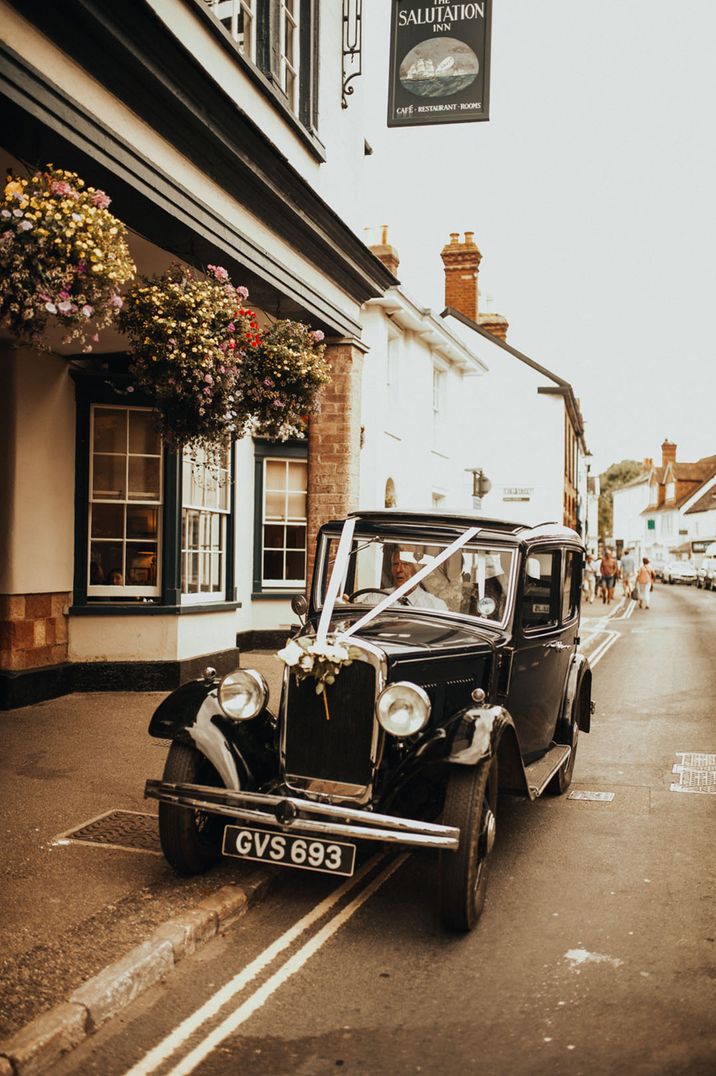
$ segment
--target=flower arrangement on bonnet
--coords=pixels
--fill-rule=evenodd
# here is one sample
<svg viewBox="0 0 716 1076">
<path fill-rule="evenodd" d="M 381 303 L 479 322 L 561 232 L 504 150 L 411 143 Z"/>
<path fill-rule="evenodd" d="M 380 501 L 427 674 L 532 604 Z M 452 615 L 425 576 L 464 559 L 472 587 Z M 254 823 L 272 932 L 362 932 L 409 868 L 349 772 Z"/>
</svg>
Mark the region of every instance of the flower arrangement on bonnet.
<svg viewBox="0 0 716 1076">
<path fill-rule="evenodd" d="M 128 293 L 118 325 L 130 338 L 132 390 L 136 387 L 156 397 L 162 433 L 170 443 L 205 447 L 210 453 L 226 443 L 227 434 L 237 438 L 250 431 L 278 439 L 300 435 L 314 406 L 318 389 L 329 378 L 321 334 L 298 322 L 278 321 L 261 331 L 254 312 L 245 305 L 249 290 L 232 284 L 225 267 L 209 265 L 207 276 L 199 276 L 184 265 L 175 265 L 160 276 L 139 281 Z"/>
<path fill-rule="evenodd" d="M 64 342 L 79 341 L 85 351 L 91 351 L 100 331 L 112 324 L 123 304 L 119 289 L 137 272 L 126 244 L 126 227 L 107 210 L 111 200 L 103 191 L 87 186 L 77 174 L 48 166 L 28 178 L 8 177 L 0 202 L 0 324 L 35 347 L 43 346 L 43 333 L 54 324 L 65 330 Z"/>
</svg>

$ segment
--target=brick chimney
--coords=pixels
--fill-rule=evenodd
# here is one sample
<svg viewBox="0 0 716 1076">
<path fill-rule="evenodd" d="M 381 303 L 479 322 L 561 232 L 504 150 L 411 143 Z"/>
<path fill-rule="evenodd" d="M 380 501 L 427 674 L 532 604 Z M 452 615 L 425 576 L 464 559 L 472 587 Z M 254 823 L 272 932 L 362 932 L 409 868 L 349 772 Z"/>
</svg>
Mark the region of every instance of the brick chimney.
<svg viewBox="0 0 716 1076">
<path fill-rule="evenodd" d="M 493 335 L 503 340 L 506 340 L 509 324 L 506 318 L 501 315 L 496 313 L 490 312 L 478 315 L 477 321 L 480 326 Z"/>
<path fill-rule="evenodd" d="M 395 248 L 389 243 L 388 236 L 388 225 L 381 225 L 381 240 L 379 244 L 370 245 L 370 249 L 375 256 L 379 258 L 389 271 L 396 277 L 399 264 L 399 257 Z"/>
<path fill-rule="evenodd" d="M 661 446 L 662 454 L 662 468 L 666 468 L 668 463 L 674 463 L 676 460 L 677 444 L 665 439 Z"/>
<path fill-rule="evenodd" d="M 460 241 L 458 233 L 450 233 L 450 243 L 444 246 L 441 252 L 441 256 L 445 269 L 445 305 L 458 311 L 473 320 L 477 321 L 478 311 L 478 272 L 482 255 L 474 241 L 474 232 L 465 232 L 464 241 Z"/>
</svg>

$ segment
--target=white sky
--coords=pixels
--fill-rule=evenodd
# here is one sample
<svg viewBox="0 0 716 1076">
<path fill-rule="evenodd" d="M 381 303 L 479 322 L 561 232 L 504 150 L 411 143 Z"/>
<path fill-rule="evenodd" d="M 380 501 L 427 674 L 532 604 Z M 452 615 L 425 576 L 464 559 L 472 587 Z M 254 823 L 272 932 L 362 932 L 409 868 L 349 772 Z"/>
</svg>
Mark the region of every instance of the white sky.
<svg viewBox="0 0 716 1076">
<path fill-rule="evenodd" d="M 366 34 L 363 83 L 369 121 L 365 134 L 375 153 L 366 163 L 375 180 L 367 225 L 387 224 L 401 260 L 399 277 L 414 298 L 439 312 L 445 295 L 440 251 L 452 231 L 473 231 L 483 257 L 480 272 L 481 303 L 509 319 L 508 342 L 571 382 L 580 399 L 595 471 L 623 458 L 659 457 L 662 439 L 677 441 L 679 461 L 716 454 L 716 368 L 712 318 L 716 303 L 716 60 L 716 2 L 709 0 L 494 0 L 490 121 L 408 129 L 386 128 L 389 0 L 364 0 Z"/>
</svg>

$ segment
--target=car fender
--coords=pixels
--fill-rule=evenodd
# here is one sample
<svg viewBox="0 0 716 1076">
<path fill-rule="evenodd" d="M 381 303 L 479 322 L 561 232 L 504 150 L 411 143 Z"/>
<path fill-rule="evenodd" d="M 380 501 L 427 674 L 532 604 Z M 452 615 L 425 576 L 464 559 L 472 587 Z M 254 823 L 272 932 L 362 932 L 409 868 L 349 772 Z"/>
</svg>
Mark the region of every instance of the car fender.
<svg viewBox="0 0 716 1076">
<path fill-rule="evenodd" d="M 525 795 L 530 794 L 513 719 L 504 707 L 497 705 L 477 705 L 464 710 L 460 716 L 446 761 L 456 765 L 473 766 L 485 759 L 499 756 L 499 785 L 501 789 Z"/>
<path fill-rule="evenodd" d="M 560 718 L 561 722 L 566 725 L 570 723 L 572 711 L 575 703 L 586 682 L 589 695 L 588 705 L 581 707 L 579 714 L 579 728 L 581 732 L 589 733 L 590 729 L 591 709 L 591 691 L 592 675 L 587 656 L 580 652 L 576 652 L 573 658 L 568 675 Z"/>
<path fill-rule="evenodd" d="M 195 746 L 213 765 L 226 788 L 234 790 L 255 788 L 271 767 L 261 735 L 253 736 L 244 725 L 251 725 L 257 730 L 267 730 L 274 722 L 272 715 L 266 710 L 250 722 L 242 723 L 232 722 L 225 716 L 218 703 L 217 688 L 215 682 L 193 681 L 183 685 L 164 699 L 151 718 L 148 732 L 155 737 L 174 740 Z"/>
</svg>

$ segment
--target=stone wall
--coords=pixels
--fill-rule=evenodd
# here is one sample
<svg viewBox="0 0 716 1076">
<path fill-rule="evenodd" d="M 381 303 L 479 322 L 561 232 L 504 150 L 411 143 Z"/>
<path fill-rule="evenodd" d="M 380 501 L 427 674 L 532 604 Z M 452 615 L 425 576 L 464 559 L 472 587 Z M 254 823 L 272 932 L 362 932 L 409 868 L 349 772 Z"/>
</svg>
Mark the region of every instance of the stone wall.
<svg viewBox="0 0 716 1076">
<path fill-rule="evenodd" d="M 22 595 L 0 595 L 0 669 L 10 671 L 26 670 L 59 664 L 67 660 L 68 648 L 67 614 L 70 600 L 70 593 L 46 593 Z"/>
</svg>

